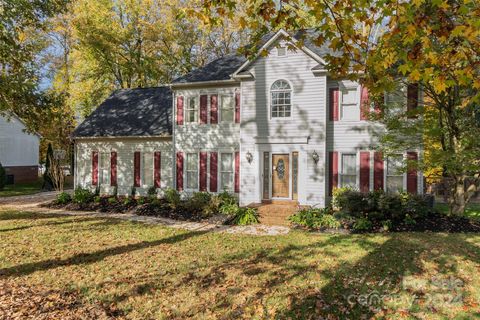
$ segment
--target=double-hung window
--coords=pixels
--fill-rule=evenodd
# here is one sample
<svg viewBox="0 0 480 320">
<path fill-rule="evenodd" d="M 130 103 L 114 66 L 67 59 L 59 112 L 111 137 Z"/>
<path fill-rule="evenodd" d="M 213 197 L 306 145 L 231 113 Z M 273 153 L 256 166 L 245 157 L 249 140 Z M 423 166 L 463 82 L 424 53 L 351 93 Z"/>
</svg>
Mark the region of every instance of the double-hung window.
<svg viewBox="0 0 480 320">
<path fill-rule="evenodd" d="M 342 154 L 341 159 L 341 164 L 340 183 L 341 187 L 348 187 L 357 188 L 357 175 L 356 154 Z"/>
<path fill-rule="evenodd" d="M 153 154 L 151 153 L 143 153 L 143 155 L 142 172 L 143 176 L 141 180 L 143 184 L 149 187 L 153 186 Z"/>
<path fill-rule="evenodd" d="M 360 110 L 359 105 L 357 99 L 357 88 L 346 88 L 341 91 L 341 120 L 360 120 Z"/>
<path fill-rule="evenodd" d="M 220 178 L 221 182 L 220 186 L 222 190 L 232 191 L 233 189 L 233 180 L 234 176 L 233 163 L 233 154 L 231 153 L 221 153 L 220 174 Z"/>
<path fill-rule="evenodd" d="M 185 110 L 185 122 L 190 123 L 194 123 L 198 122 L 198 97 L 194 96 L 187 98 L 187 104 Z"/>
<path fill-rule="evenodd" d="M 100 178 L 99 180 L 101 185 L 110 185 L 110 153 L 101 153 L 100 156 L 100 166 L 99 174 Z"/>
<path fill-rule="evenodd" d="M 271 88 L 271 118 L 283 118 L 291 116 L 291 95 L 292 91 L 290 86 L 288 82 L 284 80 L 278 80 L 274 82 Z"/>
<path fill-rule="evenodd" d="M 221 121 L 224 122 L 233 122 L 234 120 L 234 107 L 235 109 L 233 96 L 229 95 L 222 95 L 220 101 L 220 113 Z"/>
<path fill-rule="evenodd" d="M 387 163 L 386 168 L 386 188 L 387 192 L 399 192 L 403 191 L 403 174 L 402 170 L 403 164 L 403 155 L 395 155 L 387 158 L 386 163 Z"/>
<path fill-rule="evenodd" d="M 187 153 L 186 162 L 186 183 L 187 189 L 198 189 L 198 153 Z"/>
</svg>

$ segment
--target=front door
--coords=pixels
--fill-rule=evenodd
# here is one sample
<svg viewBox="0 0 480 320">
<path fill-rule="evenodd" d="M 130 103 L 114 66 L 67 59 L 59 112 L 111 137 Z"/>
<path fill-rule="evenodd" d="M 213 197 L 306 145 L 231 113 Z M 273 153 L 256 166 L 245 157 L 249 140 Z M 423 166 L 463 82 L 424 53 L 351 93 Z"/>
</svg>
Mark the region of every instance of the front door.
<svg viewBox="0 0 480 320">
<path fill-rule="evenodd" d="M 289 198 L 289 154 L 272 154 L 272 198 Z"/>
</svg>

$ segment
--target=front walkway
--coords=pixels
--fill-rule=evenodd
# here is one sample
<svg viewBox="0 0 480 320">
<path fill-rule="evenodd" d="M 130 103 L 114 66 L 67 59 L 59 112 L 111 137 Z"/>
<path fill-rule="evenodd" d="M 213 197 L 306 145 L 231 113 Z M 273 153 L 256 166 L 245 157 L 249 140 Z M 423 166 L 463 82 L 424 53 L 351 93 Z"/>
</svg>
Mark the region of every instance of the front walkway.
<svg viewBox="0 0 480 320">
<path fill-rule="evenodd" d="M 52 192 L 1 199 L 0 206 L 0 210 L 4 209 L 25 210 L 48 214 L 55 213 L 60 215 L 111 218 L 150 224 L 157 224 L 179 229 L 183 229 L 191 231 L 206 231 L 227 233 L 234 234 L 261 235 L 265 235 L 269 236 L 287 234 L 291 229 L 286 226 L 269 226 L 261 224 L 246 226 L 230 226 L 205 222 L 194 222 L 174 220 L 169 218 L 146 216 L 141 216 L 130 213 L 114 214 L 108 213 L 77 211 L 68 211 L 61 209 L 54 209 L 39 207 L 40 204 L 51 201 L 55 198 L 57 193 Z"/>
</svg>

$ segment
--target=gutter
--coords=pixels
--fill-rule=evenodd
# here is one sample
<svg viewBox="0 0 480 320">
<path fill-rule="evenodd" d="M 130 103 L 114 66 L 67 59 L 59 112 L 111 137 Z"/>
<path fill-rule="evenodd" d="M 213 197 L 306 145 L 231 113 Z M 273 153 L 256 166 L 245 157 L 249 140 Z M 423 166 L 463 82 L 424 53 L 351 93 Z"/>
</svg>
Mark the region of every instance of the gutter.
<svg viewBox="0 0 480 320">
<path fill-rule="evenodd" d="M 166 86 L 173 88 L 177 87 L 178 88 L 188 87 L 195 86 L 215 85 L 222 84 L 235 84 L 239 82 L 234 79 L 226 79 L 228 80 L 223 80 L 203 81 L 195 82 L 179 83 L 175 83 L 167 84 Z"/>
</svg>

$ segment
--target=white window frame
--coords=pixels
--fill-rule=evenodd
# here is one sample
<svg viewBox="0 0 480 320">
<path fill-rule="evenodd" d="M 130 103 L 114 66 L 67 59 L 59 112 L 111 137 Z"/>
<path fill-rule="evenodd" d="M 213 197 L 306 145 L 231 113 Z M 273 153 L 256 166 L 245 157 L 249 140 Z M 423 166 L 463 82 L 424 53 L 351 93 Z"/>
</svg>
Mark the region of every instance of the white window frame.
<svg viewBox="0 0 480 320">
<path fill-rule="evenodd" d="M 200 102 L 199 101 L 200 99 L 198 95 L 193 95 L 191 96 L 187 96 L 186 99 L 186 103 L 184 107 L 184 122 L 187 123 L 198 123 L 199 121 L 200 105 L 199 107 Z M 195 120 L 193 121 L 189 121 L 189 111 L 192 111 L 190 110 L 195 110 Z M 190 108 L 190 103 L 191 99 L 195 101 L 195 107 L 194 109 Z"/>
<path fill-rule="evenodd" d="M 141 152 L 140 155 L 140 173 L 141 185 L 145 187 L 143 188 L 148 188 L 154 186 L 154 160 L 153 158 L 154 156 L 153 152 Z M 145 168 L 145 161 L 147 157 L 148 156 L 149 156 L 151 160 L 151 165 L 150 172 L 146 172 L 148 168 Z M 146 179 L 146 175 L 149 173 L 152 180 L 152 184 L 148 186 Z"/>
<path fill-rule="evenodd" d="M 185 167 L 184 171 L 185 177 L 185 188 L 186 190 L 197 191 L 199 188 L 200 171 L 199 168 L 199 153 L 197 152 L 186 152 L 185 155 Z M 188 169 L 189 157 L 189 155 L 193 155 L 194 153 L 196 156 L 196 168 L 197 184 L 195 188 L 193 188 L 189 187 L 189 177 L 188 173 L 191 172 L 196 172 Z"/>
<path fill-rule="evenodd" d="M 223 123 L 234 123 L 235 121 L 235 94 L 229 93 L 219 93 L 217 96 L 220 98 L 218 102 L 217 111 L 219 115 L 220 122 Z M 231 108 L 225 108 L 225 110 L 232 110 L 232 120 L 224 120 L 223 117 L 222 111 L 224 110 L 223 105 L 223 101 L 225 97 L 229 97 L 231 100 Z"/>
<path fill-rule="evenodd" d="M 277 53 L 277 57 L 281 57 L 282 58 L 287 56 L 288 54 L 288 49 L 286 45 L 281 45 L 276 48 Z M 284 50 L 284 54 L 282 56 L 280 53 L 280 49 Z"/>
<path fill-rule="evenodd" d="M 344 187 L 343 184 L 342 176 L 344 175 L 343 170 L 343 156 L 346 155 L 351 155 L 355 156 L 355 184 L 354 188 L 359 190 L 359 157 L 357 152 L 341 152 L 339 153 L 338 166 L 339 170 L 338 171 L 339 178 L 338 180 L 339 188 Z M 347 176 L 353 176 L 353 174 L 344 174 Z"/>
<path fill-rule="evenodd" d="M 111 183 L 111 179 L 110 175 L 111 171 L 111 153 L 105 152 L 99 152 L 99 181 L 99 185 L 105 185 L 109 186 Z M 106 171 L 106 181 L 104 181 L 104 174 Z M 103 167 L 102 164 L 106 164 L 106 168 Z"/>
<path fill-rule="evenodd" d="M 388 175 L 388 159 L 387 157 L 384 161 L 384 191 L 389 193 L 388 186 L 387 181 L 388 183 L 388 177 L 390 176 L 394 177 L 398 177 L 401 175 Z M 406 191 L 406 173 L 404 172 L 401 174 L 402 178 L 402 191 Z M 401 157 L 403 162 L 406 160 L 405 155 L 406 154 L 397 154 L 398 157 Z"/>
<path fill-rule="evenodd" d="M 339 105 L 340 121 L 344 121 L 348 122 L 355 121 L 360 121 L 360 117 L 361 91 L 359 86 L 340 86 L 339 89 Z M 358 109 L 358 120 L 357 118 L 353 119 L 345 119 L 344 116 L 344 105 L 350 107 L 354 107 Z M 355 90 L 355 101 L 352 103 L 344 104 L 343 99 L 343 92 L 346 91 L 352 91 Z M 359 95 L 360 92 L 360 97 Z"/>
<path fill-rule="evenodd" d="M 217 181 L 219 181 L 220 182 L 218 190 L 222 192 L 225 190 L 229 192 L 233 192 L 234 191 L 235 183 L 235 154 L 234 152 L 226 151 L 220 151 L 219 154 L 219 159 L 218 174 Z M 232 159 L 231 166 L 231 171 L 222 171 L 222 156 L 223 154 L 227 154 L 231 155 Z M 229 189 L 223 189 L 223 184 L 222 173 L 231 173 L 232 175 L 231 188 Z"/>
<path fill-rule="evenodd" d="M 271 83 L 269 93 L 270 119 L 275 120 L 291 119 L 292 118 L 293 108 L 293 89 L 292 84 L 288 81 L 284 79 L 278 79 Z M 290 102 L 289 107 L 290 115 L 288 116 L 273 116 L 273 93 L 276 93 L 274 92 L 284 93 L 288 93 L 290 97 Z M 289 89 L 273 90 L 272 89 L 275 83 L 280 82 L 280 81 L 284 81 L 289 87 Z M 281 106 L 285 107 L 288 105 L 284 104 L 282 105 L 278 105 Z M 284 115 L 285 113 L 285 108 L 284 110 Z"/>
</svg>

